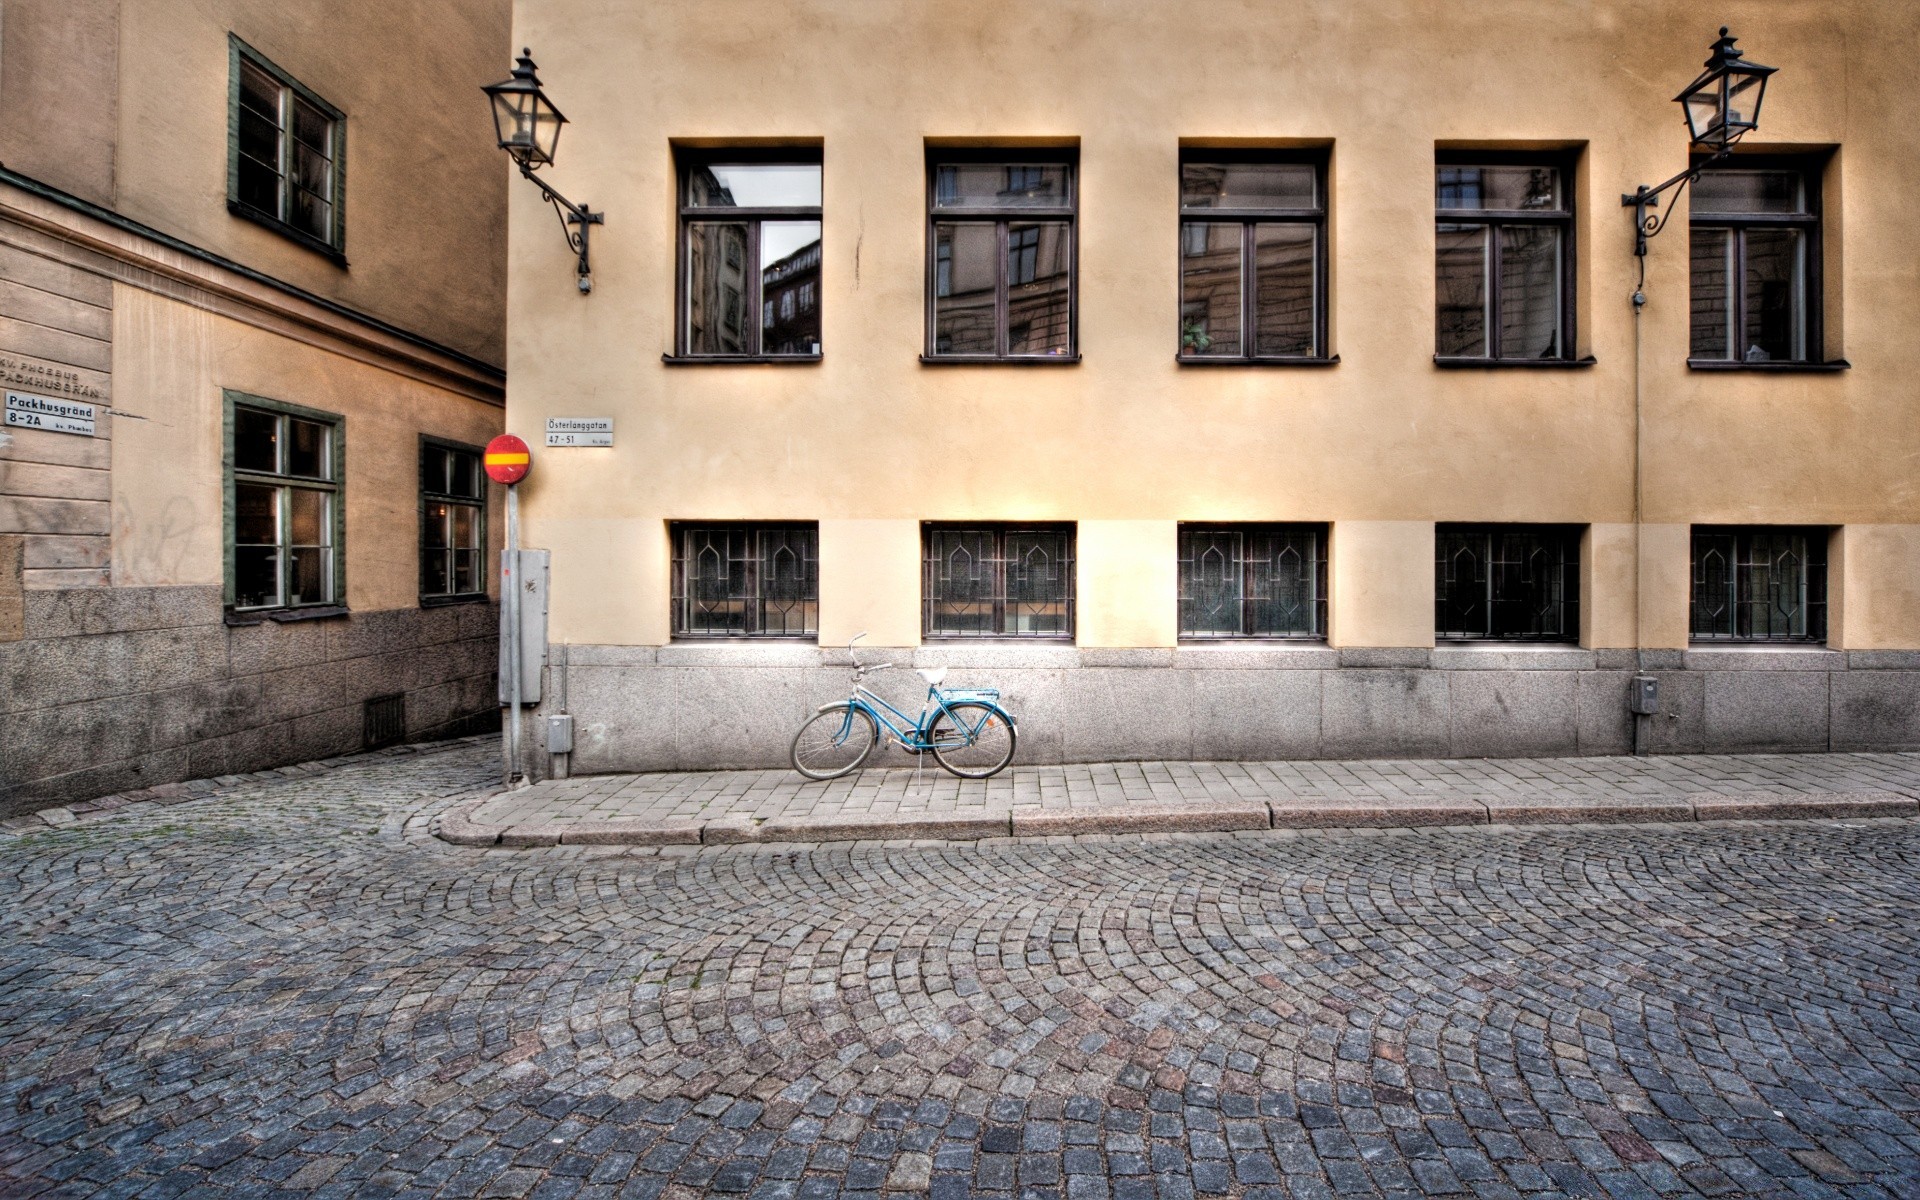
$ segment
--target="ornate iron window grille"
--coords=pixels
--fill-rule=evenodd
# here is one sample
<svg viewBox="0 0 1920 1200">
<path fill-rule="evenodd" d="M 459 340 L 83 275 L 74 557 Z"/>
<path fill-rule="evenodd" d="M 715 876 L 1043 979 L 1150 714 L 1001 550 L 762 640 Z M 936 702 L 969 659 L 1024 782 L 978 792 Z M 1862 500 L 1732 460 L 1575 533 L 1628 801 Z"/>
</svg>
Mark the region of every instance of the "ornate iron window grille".
<svg viewBox="0 0 1920 1200">
<path fill-rule="evenodd" d="M 1579 633 L 1579 531 L 1578 527 L 1534 525 L 1441 525 L 1436 527 L 1436 639 L 1445 641 L 1474 640 L 1577 642 Z"/>
<path fill-rule="evenodd" d="M 1752 528 L 1694 527 L 1692 538 L 1691 640 L 1698 642 L 1779 642 L 1824 643 L 1827 632 L 1827 530 L 1819 528 Z"/>
<path fill-rule="evenodd" d="M 814 638 L 818 631 L 818 529 L 816 524 L 675 524 L 672 528 L 674 555 L 672 574 L 672 634 L 679 638 Z"/>
<path fill-rule="evenodd" d="M 1074 531 L 1071 525 L 1021 526 L 964 526 L 930 525 L 925 526 L 923 576 L 923 631 L 928 638 L 1031 638 L 1071 640 L 1075 632 Z"/>
<path fill-rule="evenodd" d="M 1179 638 L 1197 640 L 1236 638 L 1323 639 L 1326 631 L 1328 563 L 1324 525 L 1182 526 L 1179 533 Z"/>
</svg>

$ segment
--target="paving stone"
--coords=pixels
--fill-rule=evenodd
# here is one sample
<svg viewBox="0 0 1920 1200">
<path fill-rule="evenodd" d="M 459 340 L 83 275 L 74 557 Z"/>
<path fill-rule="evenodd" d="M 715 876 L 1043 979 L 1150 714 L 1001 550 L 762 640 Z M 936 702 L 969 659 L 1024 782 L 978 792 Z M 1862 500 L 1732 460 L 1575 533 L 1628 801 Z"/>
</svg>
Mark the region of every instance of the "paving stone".
<svg viewBox="0 0 1920 1200">
<path fill-rule="evenodd" d="M 461 847 L 438 837 L 498 769 L 494 746 L 472 741 L 183 785 L 0 842 L 0 1194 L 635 1197 L 1143 1197 L 1913 1195 L 1920 1177 L 1920 931 L 1907 918 L 1920 877 L 1919 757 L 1901 755 L 1402 763 L 1134 764 L 1035 769 L 977 787 L 933 778 L 799 785 L 751 772 L 564 782 L 599 821 L 637 820 L 635 803 L 734 815 L 743 842 L 609 848 L 555 833 L 556 845 Z M 1273 795 L 1317 806 L 1495 814 L 1478 828 L 1134 833 L 949 842 L 775 841 L 755 835 L 802 803 L 798 824 L 866 811 L 976 821 L 986 812 L 1265 806 Z M 1596 823 L 1591 814 L 1698 804 L 1738 818 L 1676 824 Z M 1517 825 L 1529 804 L 1589 814 L 1584 823 Z M 1788 811 L 1827 818 L 1788 824 L 1754 819 Z"/>
</svg>

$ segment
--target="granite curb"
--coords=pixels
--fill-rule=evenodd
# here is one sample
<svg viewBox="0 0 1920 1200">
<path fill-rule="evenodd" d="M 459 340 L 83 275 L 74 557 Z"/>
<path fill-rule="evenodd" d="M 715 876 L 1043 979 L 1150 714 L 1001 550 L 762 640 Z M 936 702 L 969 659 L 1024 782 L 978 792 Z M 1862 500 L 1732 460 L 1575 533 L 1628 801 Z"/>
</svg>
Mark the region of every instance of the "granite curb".
<svg viewBox="0 0 1920 1200">
<path fill-rule="evenodd" d="M 503 792 L 451 807 L 434 820 L 434 833 L 444 841 L 458 846 L 516 848 L 561 845 L 715 845 L 910 840 L 968 841 L 990 838 L 1130 834 L 1234 832 L 1269 829 L 1395 828 L 1477 825 L 1558 825 L 1582 823 L 1686 823 L 1737 820 L 1823 819 L 1920 816 L 1920 799 L 1898 792 L 1702 792 L 1672 797 L 1628 797 L 1601 801 L 1518 797 L 1381 799 L 1306 797 L 1256 802 L 1232 801 L 1186 805 L 1148 804 L 1052 809 L 1029 806 L 972 814 L 757 819 L 742 815 L 668 824 L 623 820 L 565 823 L 495 825 L 476 822 L 473 814 Z"/>
</svg>

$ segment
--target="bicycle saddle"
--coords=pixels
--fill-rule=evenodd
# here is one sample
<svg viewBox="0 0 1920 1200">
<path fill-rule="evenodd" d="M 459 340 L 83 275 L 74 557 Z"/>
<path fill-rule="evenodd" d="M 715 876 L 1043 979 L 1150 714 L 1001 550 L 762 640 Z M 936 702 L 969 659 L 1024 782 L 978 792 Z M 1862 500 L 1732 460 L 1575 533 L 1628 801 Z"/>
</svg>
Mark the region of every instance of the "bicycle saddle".
<svg viewBox="0 0 1920 1200">
<path fill-rule="evenodd" d="M 948 668 L 942 667 L 931 669 L 918 669 L 917 673 L 931 686 L 937 687 L 945 678 Z"/>
</svg>

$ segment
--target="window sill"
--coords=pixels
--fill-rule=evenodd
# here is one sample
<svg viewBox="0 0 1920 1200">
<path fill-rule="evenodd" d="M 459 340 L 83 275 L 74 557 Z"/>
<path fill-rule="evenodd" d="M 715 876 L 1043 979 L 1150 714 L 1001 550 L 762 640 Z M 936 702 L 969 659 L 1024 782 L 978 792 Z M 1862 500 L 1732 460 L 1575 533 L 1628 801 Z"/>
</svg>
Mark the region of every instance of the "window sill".
<svg viewBox="0 0 1920 1200">
<path fill-rule="evenodd" d="M 315 605 L 306 607 L 236 611 L 228 609 L 224 617 L 224 623 L 229 626 L 251 626 L 266 622 L 287 623 L 350 616 L 350 609 L 341 605 Z"/>
<path fill-rule="evenodd" d="M 1689 358 L 1686 364 L 1689 370 L 1716 372 L 1795 373 L 1833 373 L 1851 369 L 1851 363 L 1843 358 L 1824 362 L 1794 362 L 1776 361 L 1752 362 L 1729 360 L 1706 360 Z"/>
<path fill-rule="evenodd" d="M 1333 367 L 1341 362 L 1339 354 L 1326 357 L 1300 356 L 1235 357 L 1209 357 L 1194 355 L 1178 355 L 1175 360 L 1179 366 L 1208 367 Z"/>
<path fill-rule="evenodd" d="M 1036 645 L 1060 647 L 1072 647 L 1077 644 L 1072 636 L 1006 635 L 947 635 L 922 632 L 922 646 L 951 647 L 965 645 L 975 645 L 989 647 L 1007 647 Z"/>
<path fill-rule="evenodd" d="M 684 646 L 710 646 L 772 644 L 793 645 L 797 644 L 818 645 L 817 635 L 774 635 L 768 634 L 712 635 L 684 634 L 674 633 L 670 637 L 669 645 Z"/>
<path fill-rule="evenodd" d="M 484 593 L 452 596 L 421 596 L 418 605 L 423 609 L 488 603 L 492 597 Z"/>
<path fill-rule="evenodd" d="M 342 249 L 302 231 L 272 216 L 230 199 L 228 203 L 228 211 L 232 215 L 264 227 L 299 245 L 328 259 L 343 269 L 348 267 L 349 263 Z"/>
<path fill-rule="evenodd" d="M 931 355 L 922 354 L 919 358 L 921 365 L 940 366 L 977 366 L 981 365 L 1025 367 L 1034 366 L 1062 366 L 1079 365 L 1082 357 L 1077 353 L 1067 355 L 985 356 Z"/>
<path fill-rule="evenodd" d="M 1444 369 L 1584 369 L 1596 365 L 1596 359 L 1592 355 L 1579 359 L 1524 359 L 1456 357 L 1435 355 L 1433 361 L 1436 367 Z"/>
<path fill-rule="evenodd" d="M 786 366 L 817 365 L 822 361 L 823 355 L 748 355 L 710 356 L 662 354 L 662 363 L 667 366 L 682 367 L 744 365 L 765 365 Z"/>
<path fill-rule="evenodd" d="M 1237 635 L 1213 637 L 1180 637 L 1176 644 L 1179 650 L 1202 650 L 1211 647 L 1233 650 L 1264 648 L 1281 650 L 1298 648 L 1305 649 L 1326 649 L 1329 645 L 1324 637 L 1275 635 Z"/>
</svg>

